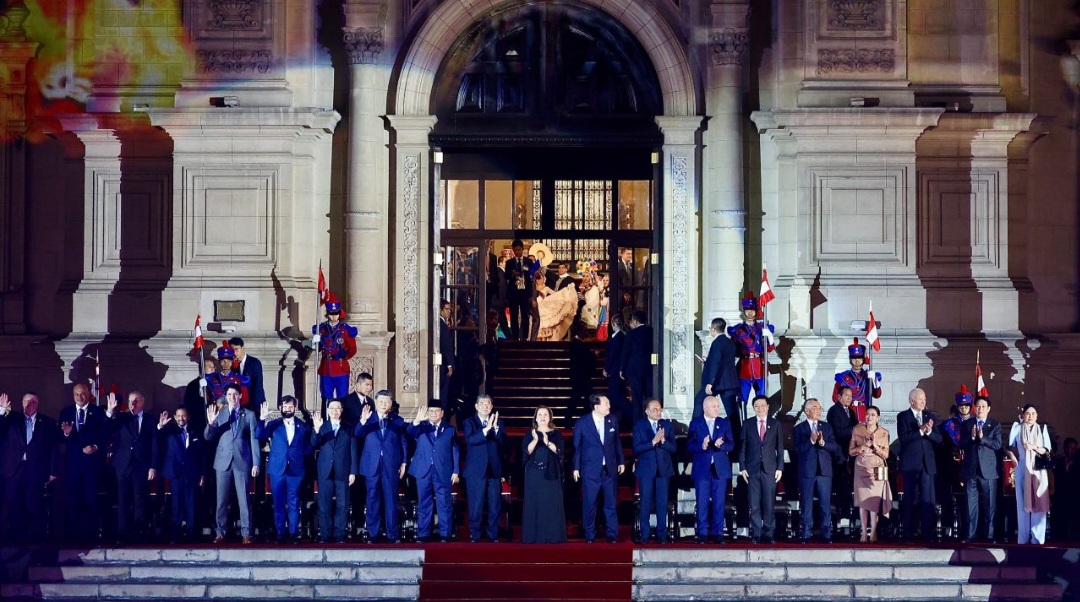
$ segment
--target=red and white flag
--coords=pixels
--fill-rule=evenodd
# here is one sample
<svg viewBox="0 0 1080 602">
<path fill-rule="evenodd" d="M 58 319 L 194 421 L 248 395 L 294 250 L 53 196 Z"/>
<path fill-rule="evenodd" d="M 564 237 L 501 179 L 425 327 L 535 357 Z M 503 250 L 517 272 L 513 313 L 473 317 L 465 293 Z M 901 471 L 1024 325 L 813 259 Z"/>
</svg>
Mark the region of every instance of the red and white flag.
<svg viewBox="0 0 1080 602">
<path fill-rule="evenodd" d="M 204 339 L 202 333 L 200 322 L 201 322 L 201 314 L 196 317 L 193 334 L 194 338 L 194 348 L 201 351 L 204 346 Z"/>
<path fill-rule="evenodd" d="M 328 291 L 323 271 L 320 263 L 318 274 L 318 301 L 319 305 L 323 305 L 326 301 L 326 295 Z"/>
<path fill-rule="evenodd" d="M 989 393 L 986 387 L 980 364 L 980 352 L 977 352 L 976 369 L 976 375 L 977 381 L 976 385 L 977 395 L 981 397 L 989 397 Z"/>
<path fill-rule="evenodd" d="M 758 302 L 759 308 L 763 310 L 768 303 L 775 299 L 775 295 L 772 290 L 769 283 L 767 273 L 767 268 L 763 261 L 763 269 Z"/>
<path fill-rule="evenodd" d="M 876 322 L 872 309 L 872 302 L 869 309 L 869 319 L 865 337 L 866 343 L 876 351 L 880 351 L 881 347 L 877 329 Z"/>
</svg>

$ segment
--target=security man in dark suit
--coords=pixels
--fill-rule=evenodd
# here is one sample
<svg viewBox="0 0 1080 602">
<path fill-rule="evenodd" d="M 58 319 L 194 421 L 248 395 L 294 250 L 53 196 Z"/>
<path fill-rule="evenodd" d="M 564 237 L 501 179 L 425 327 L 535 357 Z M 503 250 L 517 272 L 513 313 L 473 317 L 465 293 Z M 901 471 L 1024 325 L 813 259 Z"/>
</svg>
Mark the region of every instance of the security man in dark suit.
<svg viewBox="0 0 1080 602">
<path fill-rule="evenodd" d="M 618 524 L 616 512 L 616 478 L 624 472 L 625 462 L 617 421 L 610 414 L 610 403 L 606 396 L 595 394 L 590 397 L 592 411 L 577 420 L 574 430 L 573 479 L 582 482 L 583 520 L 586 543 L 593 543 L 596 533 L 596 504 L 599 494 L 603 490 L 606 534 L 609 543 L 618 542 Z"/>
<path fill-rule="evenodd" d="M 910 410 L 901 411 L 897 417 L 897 435 L 900 446 L 899 465 L 905 487 L 903 509 L 904 537 L 909 542 L 914 540 L 916 528 L 915 514 L 918 509 L 922 530 L 921 535 L 924 542 L 936 539 L 934 522 L 935 496 L 935 477 L 937 473 L 936 451 L 942 440 L 940 429 L 935 428 L 935 417 L 926 407 L 926 395 L 922 389 L 916 388 L 909 393 Z"/>
<path fill-rule="evenodd" d="M 400 481 L 404 476 L 406 468 L 407 446 L 404 420 L 400 416 L 390 413 L 393 402 L 391 393 L 385 389 L 375 394 L 375 413 L 366 407 L 362 412 L 361 419 L 353 431 L 361 449 L 360 472 L 364 477 L 366 489 L 366 526 L 369 540 L 376 540 L 385 521 L 386 538 L 392 542 L 399 542 L 399 525 L 397 499 Z"/>
<path fill-rule="evenodd" d="M 695 486 L 696 514 L 695 541 L 703 544 L 710 539 L 717 543 L 724 543 L 724 517 L 727 491 L 731 478 L 731 467 L 730 452 L 735 448 L 730 423 L 719 415 L 720 403 L 716 396 L 707 396 L 703 402 L 703 416 L 691 419 L 687 444 L 693 458 L 691 475 Z"/>
<path fill-rule="evenodd" d="M 727 419 L 731 424 L 733 432 L 739 434 L 741 421 L 737 398 L 740 385 L 736 368 L 736 348 L 734 342 L 726 336 L 727 324 L 723 318 L 714 318 L 710 326 L 710 334 L 713 338 L 702 369 L 701 388 L 696 395 L 693 417 L 702 416 L 702 403 L 706 396 L 712 395 L 718 397 L 723 405 Z"/>
<path fill-rule="evenodd" d="M 82 383 L 73 386 L 73 404 L 62 409 L 59 418 L 65 448 L 66 468 L 66 512 L 68 520 L 66 535 L 76 541 L 91 542 L 99 540 L 99 507 L 98 500 L 100 476 L 107 441 L 106 416 L 100 407 L 90 404 L 90 389 Z"/>
<path fill-rule="evenodd" d="M 453 413 L 455 400 L 451 399 L 456 388 L 452 387 L 455 371 L 455 353 L 454 331 L 450 328 L 454 310 L 454 304 L 447 300 L 443 300 L 440 305 L 439 318 L 439 348 L 442 364 L 440 375 L 439 398 L 445 409 Z"/>
<path fill-rule="evenodd" d="M 662 418 L 663 410 L 660 400 L 652 399 L 646 403 L 645 417 L 635 423 L 633 431 L 633 450 L 636 458 L 635 471 L 640 499 L 639 529 L 641 543 L 648 542 L 650 535 L 650 515 L 655 511 L 657 540 L 661 543 L 669 542 L 668 525 L 668 501 L 670 480 L 674 473 L 674 455 L 677 450 L 674 431 L 670 420 Z"/>
<path fill-rule="evenodd" d="M 820 402 L 814 398 L 808 398 L 804 404 L 803 411 L 808 419 L 794 427 L 793 440 L 797 456 L 800 491 L 800 505 L 802 524 L 801 541 L 805 543 L 810 540 L 814 523 L 813 513 L 815 492 L 817 495 L 818 519 L 822 540 L 826 543 L 832 543 L 832 531 L 831 493 L 832 489 L 833 466 L 840 454 L 840 450 L 830 425 L 821 419 L 822 409 Z"/>
<path fill-rule="evenodd" d="M 53 482 L 60 473 L 59 430 L 52 419 L 38 412 L 39 399 L 37 393 L 29 392 L 22 397 L 22 412 L 13 411 L 7 394 L 0 394 L 0 477 L 4 483 L 3 506 L 0 510 L 0 540 L 13 544 L 44 541 L 46 534 L 44 494 L 47 484 Z"/>
<path fill-rule="evenodd" d="M 357 377 L 353 391 L 342 400 L 342 407 L 341 422 L 354 426 L 359 422 L 363 407 L 368 405 L 374 412 L 374 394 L 373 376 L 367 372 L 361 372 Z"/>
<path fill-rule="evenodd" d="M 768 414 L 769 405 L 766 396 L 759 395 L 752 400 L 754 415 L 743 422 L 739 457 L 740 475 L 748 485 L 751 525 L 751 536 L 754 542 L 774 543 L 775 527 L 774 502 L 777 484 L 782 475 L 784 457 L 783 440 L 779 422 Z"/>
<path fill-rule="evenodd" d="M 359 473 L 359 451 L 352 424 L 343 423 L 343 403 L 333 399 L 327 406 L 328 420 L 324 421 L 317 411 L 313 416 L 313 430 L 312 435 L 313 447 L 317 451 L 316 470 L 319 486 L 317 499 L 320 534 L 319 539 L 321 543 L 335 542 L 339 543 L 345 540 L 346 526 L 350 504 L 350 489 Z"/>
<path fill-rule="evenodd" d="M 535 292 L 535 286 L 530 273 L 532 262 L 529 258 L 524 256 L 524 243 L 519 239 L 515 239 L 511 245 L 513 256 L 505 262 L 506 291 L 510 312 L 510 340 L 528 340 L 530 333 L 530 319 L 531 309 L 530 304 Z"/>
<path fill-rule="evenodd" d="M 235 354 L 234 366 L 241 375 L 249 379 L 248 391 L 250 395 L 250 409 L 258 414 L 261 406 L 265 403 L 266 399 L 264 385 L 263 365 L 259 359 L 246 353 L 243 339 L 239 337 L 232 337 L 227 341 Z"/>
<path fill-rule="evenodd" d="M 497 541 L 501 507 L 500 497 L 504 471 L 507 439 L 506 434 L 497 412 L 493 413 L 493 401 L 489 395 L 480 395 L 475 402 L 476 414 L 465 421 L 464 432 L 467 448 L 463 472 L 468 496 L 470 541 L 479 542 L 485 526 L 488 539 L 493 542 Z M 487 522 L 482 520 L 486 506 Z"/>
<path fill-rule="evenodd" d="M 995 520 L 998 489 L 1000 460 L 999 456 L 1002 446 L 1001 423 L 989 417 L 990 403 L 988 398 L 979 395 L 974 402 L 974 415 L 961 425 L 961 446 L 964 450 L 964 458 L 961 468 L 961 474 L 964 484 L 968 509 L 968 527 L 965 542 L 974 541 L 980 531 L 984 533 L 987 541 L 992 543 L 995 538 Z"/>
<path fill-rule="evenodd" d="M 196 520 L 197 490 L 204 486 L 208 448 L 202 430 L 197 428 L 190 422 L 188 409 L 182 405 L 174 411 L 172 419 L 165 410 L 159 416 L 154 444 L 155 467 L 160 477 L 168 480 L 171 500 L 171 541 L 191 541 L 199 530 Z"/>
<path fill-rule="evenodd" d="M 632 313 L 627 339 L 622 351 L 621 373 L 630 387 L 633 417 L 635 421 L 644 417 L 644 404 L 652 395 L 652 373 L 651 358 L 653 350 L 653 337 L 652 328 L 645 323 L 647 319 L 645 312 L 637 310 Z"/>
<path fill-rule="evenodd" d="M 616 314 L 611 317 L 610 325 L 611 333 L 606 343 L 603 374 L 608 380 L 607 395 L 613 410 L 619 417 L 623 424 L 632 424 L 632 419 L 628 401 L 626 397 L 626 382 L 621 372 L 622 357 L 627 337 L 625 325 L 621 315 Z M 591 405 L 587 410 L 591 412 Z"/>
<path fill-rule="evenodd" d="M 107 398 L 106 410 L 109 438 L 113 446 L 112 467 L 115 472 L 118 491 L 118 534 L 121 540 L 128 541 L 145 540 L 149 534 L 149 483 L 155 479 L 153 446 L 156 428 L 153 418 L 145 412 L 146 397 L 139 391 L 132 391 L 128 396 L 128 412 L 118 412 L 118 399 L 115 393 L 110 393 Z"/>
</svg>

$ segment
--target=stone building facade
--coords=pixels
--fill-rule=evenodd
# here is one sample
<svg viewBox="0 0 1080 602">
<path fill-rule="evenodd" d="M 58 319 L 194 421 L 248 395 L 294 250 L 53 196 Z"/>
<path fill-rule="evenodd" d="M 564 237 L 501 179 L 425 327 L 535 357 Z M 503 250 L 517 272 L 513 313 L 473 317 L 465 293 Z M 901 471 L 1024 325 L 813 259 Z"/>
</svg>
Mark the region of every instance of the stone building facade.
<svg viewBox="0 0 1080 602">
<path fill-rule="evenodd" d="M 831 393 L 833 373 L 846 366 L 846 347 L 873 305 L 883 344 L 872 364 L 885 375 L 884 408 L 902 409 L 909 389 L 921 385 L 941 413 L 962 381 L 972 387 L 977 353 L 1000 418 L 1024 403 L 1036 403 L 1059 432 L 1080 433 L 1080 419 L 1070 409 L 1078 363 L 1077 94 L 1080 77 L 1080 17 L 1066 0 L 246 0 L 6 0 L 0 33 L 0 383 L 7 392 L 40 389 L 55 410 L 73 381 L 91 379 L 154 391 L 155 404 L 166 404 L 199 370 L 190 353 L 190 332 L 197 314 L 222 338 L 238 334 L 268 368 L 267 396 L 309 392 L 312 371 L 304 343 L 316 318 L 316 276 L 321 266 L 361 335 L 355 369 L 370 371 L 408 407 L 427 399 L 436 388 L 436 303 L 447 291 L 452 249 L 525 232 L 559 235 L 557 221 L 454 232 L 456 181 L 511 181 L 646 181 L 646 225 L 607 235 L 592 226 L 609 250 L 635 247 L 638 268 L 649 271 L 649 312 L 657 334 L 656 382 L 675 417 L 688 416 L 697 382 L 700 333 L 716 315 L 736 319 L 739 297 L 758 286 L 764 264 L 778 298 L 768 308 L 780 338 L 769 386 L 785 409 Z"/>
</svg>

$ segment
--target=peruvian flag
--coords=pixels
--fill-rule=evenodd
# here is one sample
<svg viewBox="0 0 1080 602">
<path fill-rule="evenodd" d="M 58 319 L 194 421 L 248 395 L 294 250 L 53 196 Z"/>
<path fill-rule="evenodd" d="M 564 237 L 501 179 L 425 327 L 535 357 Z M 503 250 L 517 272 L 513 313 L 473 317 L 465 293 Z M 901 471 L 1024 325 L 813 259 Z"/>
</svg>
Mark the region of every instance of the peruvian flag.
<svg viewBox="0 0 1080 602">
<path fill-rule="evenodd" d="M 202 314 L 198 314 L 200 315 L 195 316 L 195 348 L 202 352 L 203 345 L 202 326 L 199 325 L 199 322 L 202 321 Z"/>
<path fill-rule="evenodd" d="M 989 397 L 988 389 L 986 388 L 980 364 L 980 352 L 977 352 L 976 368 L 977 385 L 976 383 L 977 395 L 981 397 Z"/>
<path fill-rule="evenodd" d="M 768 303 L 775 299 L 775 295 L 772 290 L 769 283 L 767 273 L 767 268 L 763 261 L 763 269 L 758 302 L 761 309 L 763 310 Z"/>
<path fill-rule="evenodd" d="M 876 323 L 872 309 L 872 302 L 869 309 L 869 320 L 865 337 L 866 343 L 874 349 L 874 351 L 880 351 L 880 343 Z"/>
<path fill-rule="evenodd" d="M 318 299 L 319 305 L 323 305 L 326 300 L 326 295 L 328 291 L 323 271 L 320 263 L 318 274 Z"/>
</svg>

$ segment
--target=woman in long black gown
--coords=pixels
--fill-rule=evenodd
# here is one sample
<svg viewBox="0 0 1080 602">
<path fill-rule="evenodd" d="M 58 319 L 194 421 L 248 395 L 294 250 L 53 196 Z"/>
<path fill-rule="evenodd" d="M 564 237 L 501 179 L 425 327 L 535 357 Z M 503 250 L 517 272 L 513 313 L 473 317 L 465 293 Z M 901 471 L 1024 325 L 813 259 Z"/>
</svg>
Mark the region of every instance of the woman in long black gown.
<svg viewBox="0 0 1080 602">
<path fill-rule="evenodd" d="M 562 462 L 564 445 L 561 433 L 553 428 L 551 410 L 544 406 L 539 406 L 534 414 L 533 429 L 523 437 L 522 450 L 525 478 L 523 509 L 522 543 L 562 543 L 567 541 L 563 488 Z"/>
</svg>

